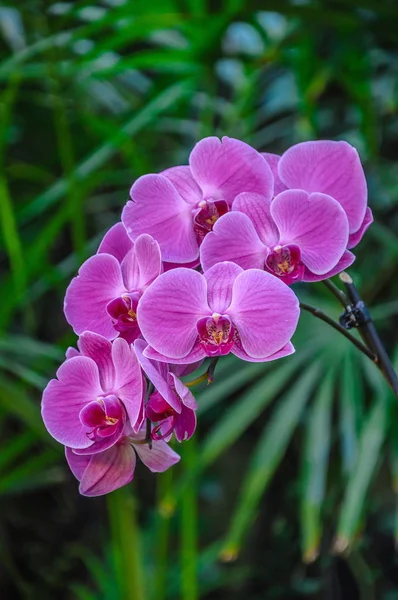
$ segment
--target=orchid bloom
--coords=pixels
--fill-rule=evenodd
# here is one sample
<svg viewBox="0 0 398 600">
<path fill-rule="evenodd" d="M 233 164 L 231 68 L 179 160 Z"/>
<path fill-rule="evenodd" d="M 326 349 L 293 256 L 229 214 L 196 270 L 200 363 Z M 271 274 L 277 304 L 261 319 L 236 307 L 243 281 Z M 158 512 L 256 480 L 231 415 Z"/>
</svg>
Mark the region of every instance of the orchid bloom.
<svg viewBox="0 0 398 600">
<path fill-rule="evenodd" d="M 303 142 L 290 147 L 281 157 L 274 154 L 261 153 L 267 161 L 274 175 L 275 195 L 287 189 L 300 189 L 309 193 L 320 192 L 330 196 L 340 203 L 347 215 L 349 230 L 348 249 L 355 247 L 362 238 L 367 229 L 373 221 L 371 209 L 367 205 L 367 187 L 365 177 L 358 153 L 354 147 L 344 141 L 337 141 L 324 140 Z"/>
<path fill-rule="evenodd" d="M 237 196 L 233 203 L 231 212 L 221 218 L 201 245 L 201 263 L 205 271 L 217 263 L 226 260 L 233 261 L 244 269 L 253 268 L 265 269 L 288 284 L 303 280 L 308 281 L 324 279 L 330 276 L 335 268 L 341 271 L 342 259 L 348 240 L 348 223 L 345 211 L 335 199 L 323 193 L 308 193 L 302 190 L 287 190 L 282 192 L 271 201 L 257 194 L 243 193 Z M 349 265 L 345 261 L 343 268 Z"/>
<path fill-rule="evenodd" d="M 159 174 L 151 174 L 140 177 L 131 188 L 131 199 L 123 209 L 122 220 L 131 239 L 136 240 L 140 234 L 147 233 L 157 240 L 162 252 L 163 260 L 173 263 L 198 263 L 199 245 L 219 217 L 228 211 L 235 197 L 242 192 L 253 192 L 261 194 L 270 199 L 273 193 L 273 176 L 266 160 L 254 149 L 245 143 L 236 139 L 225 137 L 221 141 L 215 137 L 208 137 L 198 142 L 189 156 L 189 166 L 182 166 L 171 168 Z"/>
<path fill-rule="evenodd" d="M 197 404 L 193 395 L 187 386 L 183 384 L 177 375 L 179 367 L 148 359 L 143 353 L 148 344 L 143 340 L 136 340 L 134 345 L 137 356 L 143 370 L 154 387 L 154 391 L 150 396 L 146 405 L 146 415 L 149 420 L 157 424 L 152 431 L 152 439 L 169 439 L 173 432 L 179 442 L 189 439 L 193 434 L 196 428 L 196 414 Z"/>
<path fill-rule="evenodd" d="M 131 343 L 140 335 L 136 314 L 138 302 L 143 292 L 163 270 L 159 245 L 152 237 L 146 234 L 140 235 L 133 244 L 129 239 L 121 223 L 110 230 L 100 246 L 99 253 L 89 259 L 81 266 L 78 276 L 73 279 L 66 292 L 64 310 L 66 318 L 78 335 L 88 330 L 99 334 L 111 340 L 119 336 Z"/>
<path fill-rule="evenodd" d="M 109 493 L 127 484 L 133 479 L 136 465 L 136 454 L 147 467 L 153 472 L 163 472 L 178 462 L 181 458 L 162 440 L 153 440 L 151 449 L 146 442 L 145 427 L 138 434 L 126 426 L 121 437 L 115 445 L 102 452 L 94 454 L 78 454 L 70 447 L 66 447 L 66 458 L 72 472 L 80 483 L 79 490 L 82 495 L 93 497 Z"/>
<path fill-rule="evenodd" d="M 138 319 L 142 333 L 150 346 L 143 352 L 147 357 L 163 362 L 188 364 L 206 357 L 224 356 L 230 352 L 245 360 L 257 362 L 267 361 L 291 354 L 295 350 L 289 341 L 295 330 L 299 315 L 299 302 L 293 291 L 271 274 L 254 268 L 246 271 L 234 263 L 224 262 L 214 266 L 203 275 L 196 271 L 184 268 L 178 268 L 162 274 L 145 292 L 138 308 Z"/>
<path fill-rule="evenodd" d="M 57 372 L 57 379 L 51 380 L 43 392 L 42 405 L 42 416 L 46 427 L 51 435 L 59 442 L 66 446 L 74 448 L 75 452 L 93 454 L 111 447 L 119 441 L 127 422 L 137 432 L 144 420 L 143 407 L 143 398 L 145 390 L 142 372 L 133 348 L 122 338 L 116 339 L 113 344 L 103 337 L 91 332 L 85 332 L 79 339 L 80 355 L 69 358 L 63 363 Z"/>
</svg>

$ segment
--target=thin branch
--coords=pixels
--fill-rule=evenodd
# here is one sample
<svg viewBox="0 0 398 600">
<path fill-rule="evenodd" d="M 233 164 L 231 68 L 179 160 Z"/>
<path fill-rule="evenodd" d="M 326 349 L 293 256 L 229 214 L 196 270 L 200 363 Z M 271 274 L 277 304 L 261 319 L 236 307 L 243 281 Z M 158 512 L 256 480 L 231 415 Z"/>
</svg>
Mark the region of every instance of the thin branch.
<svg viewBox="0 0 398 600">
<path fill-rule="evenodd" d="M 330 325 L 345 337 L 352 343 L 364 354 L 378 366 L 378 361 L 377 356 L 366 347 L 363 343 L 348 332 L 345 328 L 335 321 L 324 312 L 317 308 L 302 302 L 300 302 L 300 307 L 304 310 L 308 311 L 316 317 Z"/>
<path fill-rule="evenodd" d="M 358 330 L 362 333 L 368 345 L 377 357 L 380 370 L 382 371 L 394 392 L 398 396 L 398 377 L 393 367 L 389 357 L 383 345 L 366 306 L 354 284 L 352 279 L 347 273 L 343 272 L 339 276 L 345 287 L 351 304 L 355 308 L 359 309 L 360 313 L 363 318 L 357 325 Z"/>
<path fill-rule="evenodd" d="M 322 282 L 332 293 L 337 299 L 341 305 L 345 308 L 349 305 L 349 301 L 347 297 L 342 290 L 341 290 L 330 280 L 327 279 L 322 281 Z"/>
</svg>

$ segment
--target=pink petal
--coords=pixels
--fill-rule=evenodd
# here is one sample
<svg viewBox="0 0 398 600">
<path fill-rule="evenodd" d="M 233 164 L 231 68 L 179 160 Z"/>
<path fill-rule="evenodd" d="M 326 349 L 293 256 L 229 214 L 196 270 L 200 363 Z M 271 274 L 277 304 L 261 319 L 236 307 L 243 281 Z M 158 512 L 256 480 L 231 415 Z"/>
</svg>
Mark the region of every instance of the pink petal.
<svg viewBox="0 0 398 600">
<path fill-rule="evenodd" d="M 180 442 L 190 439 L 195 432 L 197 420 L 195 411 L 183 406 L 182 414 L 177 417 L 174 429 L 174 433 L 176 437 L 176 439 Z"/>
<path fill-rule="evenodd" d="M 347 215 L 350 232 L 357 232 L 364 218 L 367 202 L 367 187 L 365 177 L 357 151 L 350 145 L 343 141 L 311 141 L 297 144 L 286 151 L 281 158 L 278 167 L 280 177 L 288 188 L 299 188 L 309 193 L 320 192 L 332 196 L 341 204 Z"/>
<path fill-rule="evenodd" d="M 200 263 L 199 257 L 193 261 L 186 263 L 181 263 L 163 262 L 163 267 L 164 271 L 167 271 L 176 268 L 182 268 L 180 267 L 189 268 L 196 268 Z"/>
<path fill-rule="evenodd" d="M 259 238 L 252 222 L 246 215 L 237 211 L 233 211 L 224 215 L 216 222 L 212 231 L 205 238 L 200 248 L 201 263 L 204 271 L 206 271 L 218 262 L 231 261 L 237 264 L 244 269 L 253 268 L 257 268 L 262 269 L 269 251 Z"/>
<path fill-rule="evenodd" d="M 97 364 L 102 389 L 105 392 L 112 390 L 114 385 L 115 377 L 115 370 L 112 358 L 112 344 L 104 337 L 92 332 L 86 331 L 80 336 L 78 344 L 81 354 L 90 358 Z"/>
<path fill-rule="evenodd" d="M 123 224 L 120 222 L 110 228 L 108 232 L 105 235 L 98 249 L 97 253 L 105 253 L 113 255 L 121 263 L 128 251 L 133 247 L 134 243 L 129 237 L 125 229 Z"/>
<path fill-rule="evenodd" d="M 271 153 L 261 153 L 261 156 L 266 160 L 268 164 L 271 169 L 274 179 L 274 196 L 278 195 L 278 194 L 287 189 L 287 188 L 282 181 L 279 176 L 278 169 L 278 165 L 281 157 L 279 155 Z"/>
<path fill-rule="evenodd" d="M 288 190 L 278 195 L 271 204 L 271 214 L 279 230 L 280 236 L 280 245 L 289 244 L 294 244 L 299 247 L 302 261 L 309 270 L 315 274 L 323 274 L 332 269 L 338 262 L 346 248 L 348 237 L 348 224 L 346 215 L 340 204 L 331 197 L 320 193 L 313 193 L 309 195 L 303 190 Z"/>
<path fill-rule="evenodd" d="M 157 441 L 153 441 L 151 450 L 147 444 L 135 444 L 134 448 L 142 462 L 153 472 L 164 472 L 175 464 L 180 461 L 180 456 L 169 447 L 166 442 L 161 440 Z"/>
<path fill-rule="evenodd" d="M 163 268 L 161 254 L 159 245 L 149 234 L 142 234 L 136 240 L 133 248 L 125 257 L 121 266 L 124 282 L 127 290 L 131 292 L 137 290 L 143 292 L 150 283 L 161 273 Z"/>
<path fill-rule="evenodd" d="M 207 281 L 207 293 L 208 303 L 212 311 L 217 313 L 224 314 L 231 302 L 232 298 L 232 288 L 236 277 L 244 270 L 235 263 L 229 262 L 221 262 L 210 268 L 204 275 Z"/>
<path fill-rule="evenodd" d="M 143 340 L 136 340 L 134 346 L 138 360 L 145 373 L 156 389 L 164 399 L 177 413 L 181 413 L 181 403 L 171 389 L 167 381 L 168 368 L 166 363 L 158 362 L 147 358 L 143 353 L 148 344 Z"/>
<path fill-rule="evenodd" d="M 148 345 L 144 351 L 144 355 L 152 360 L 168 363 L 173 360 L 173 364 L 177 365 L 190 366 L 198 361 L 202 362 L 207 356 L 207 355 L 201 344 L 195 344 L 192 350 L 185 356 L 179 359 L 171 359 L 169 357 L 159 353 L 150 346 Z"/>
<path fill-rule="evenodd" d="M 261 241 L 266 245 L 271 247 L 277 244 L 279 240 L 279 235 L 278 230 L 270 215 L 270 208 L 271 202 L 264 197 L 257 194 L 249 193 L 242 193 L 237 196 L 233 203 L 232 211 L 238 211 L 244 213 L 249 217 L 253 224 Z"/>
<path fill-rule="evenodd" d="M 170 181 L 165 176 L 150 174 L 139 178 L 132 187 L 131 192 L 132 201 L 127 202 L 122 214 L 122 221 L 130 237 L 135 241 L 141 233 L 146 233 L 152 236 L 159 244 L 162 252 L 163 260 L 177 263 L 194 261 L 198 255 L 198 246 L 192 223 L 192 207 L 184 201 Z"/>
<path fill-rule="evenodd" d="M 107 312 L 106 307 L 111 300 L 123 294 L 125 290 L 122 278 L 120 265 L 116 258 L 108 254 L 98 254 L 88 259 L 81 267 L 78 276 L 74 278 L 67 289 L 64 304 L 64 311 L 67 321 L 73 328 L 74 332 L 78 335 L 87 330 L 95 332 L 111 340 L 115 338 L 117 333 Z"/>
<path fill-rule="evenodd" d="M 91 455 L 79 455 L 75 454 L 71 448 L 65 447 L 65 453 L 66 459 L 71 470 L 74 476 L 80 481 L 83 476 L 84 472 L 88 465 L 91 459 Z"/>
<path fill-rule="evenodd" d="M 170 372 L 175 373 L 177 377 L 181 378 L 182 377 L 189 375 L 195 371 L 202 365 L 203 362 L 204 361 L 200 360 L 195 363 L 194 363 L 187 365 L 169 364 L 169 368 Z"/>
<path fill-rule="evenodd" d="M 360 227 L 357 232 L 350 234 L 347 247 L 349 249 L 355 247 L 361 240 L 363 236 L 369 227 L 373 222 L 373 215 L 371 209 L 367 206 L 364 219 Z"/>
<path fill-rule="evenodd" d="M 120 399 L 124 405 L 132 427 L 136 430 L 140 424 L 139 419 L 142 408 L 144 394 L 145 390 L 140 366 L 134 350 L 123 338 L 117 338 L 112 345 L 112 356 L 116 371 L 115 386 L 115 393 Z"/>
<path fill-rule="evenodd" d="M 202 194 L 201 190 L 193 177 L 189 166 L 178 166 L 167 169 L 160 174 L 168 179 L 169 179 L 185 202 L 194 205 L 198 203 L 202 200 Z"/>
<path fill-rule="evenodd" d="M 198 319 L 210 313 L 207 301 L 207 288 L 205 278 L 196 271 L 181 268 L 162 273 L 144 293 L 139 303 L 137 313 L 138 322 L 142 333 L 147 342 L 159 353 L 168 357 L 171 362 L 184 357 L 191 351 L 197 338 L 196 323 Z"/>
<path fill-rule="evenodd" d="M 192 174 L 202 191 L 204 200 L 224 200 L 231 206 L 234 199 L 241 192 L 255 192 L 271 198 L 273 193 L 273 179 L 271 170 L 268 164 L 258 152 L 246 143 L 232 138 L 224 137 L 220 140 L 216 137 L 209 137 L 198 142 L 191 153 L 189 160 Z"/>
<path fill-rule="evenodd" d="M 91 497 L 103 495 L 111 492 L 127 484 L 133 479 L 136 461 L 135 453 L 131 446 L 126 443 L 122 443 L 112 447 L 105 451 L 91 456 L 83 457 L 90 459 L 82 474 L 84 463 L 81 456 L 75 455 L 72 450 L 67 449 L 66 456 L 69 465 L 72 471 L 80 481 L 79 491 L 83 495 Z"/>
<path fill-rule="evenodd" d="M 194 396 L 188 387 L 173 373 L 169 371 L 168 376 L 168 380 L 173 382 L 177 394 L 181 400 L 183 405 L 195 411 L 198 407 L 197 402 Z M 181 408 L 180 410 L 177 412 L 181 412 Z"/>
<path fill-rule="evenodd" d="M 305 268 L 303 277 L 301 281 L 308 282 L 315 282 L 324 280 L 329 278 L 343 271 L 354 263 L 356 256 L 349 251 L 347 249 L 335 267 L 328 272 L 322 275 L 316 275 L 312 273 L 309 269 Z"/>
<path fill-rule="evenodd" d="M 288 342 L 282 349 L 268 356 L 259 358 L 254 358 L 250 356 L 246 353 L 244 349 L 239 347 L 236 345 L 233 347 L 231 352 L 239 358 L 246 361 L 253 362 L 267 362 L 288 356 L 294 353 L 295 349 L 291 342 Z"/>
<path fill-rule="evenodd" d="M 79 413 L 85 405 L 103 394 L 100 383 L 98 370 L 97 366 L 93 360 L 84 356 L 78 356 L 66 360 L 57 371 L 57 379 L 51 380 L 43 392 L 42 403 L 42 417 L 46 427 L 51 435 L 62 444 L 76 448 L 85 448 L 93 444 L 86 434 L 87 429 L 82 426 L 79 419 Z"/>
<path fill-rule="evenodd" d="M 76 356 L 80 356 L 80 352 L 76 349 L 73 347 L 68 347 L 65 353 L 65 357 L 68 359 Z"/>
<path fill-rule="evenodd" d="M 253 358 L 260 358 L 269 356 L 280 350 L 289 342 L 296 328 L 299 316 L 299 301 L 291 289 L 281 281 L 267 272 L 253 269 L 242 272 L 236 279 L 233 288 L 233 297 L 228 313 L 237 329 L 244 350 Z"/>
</svg>

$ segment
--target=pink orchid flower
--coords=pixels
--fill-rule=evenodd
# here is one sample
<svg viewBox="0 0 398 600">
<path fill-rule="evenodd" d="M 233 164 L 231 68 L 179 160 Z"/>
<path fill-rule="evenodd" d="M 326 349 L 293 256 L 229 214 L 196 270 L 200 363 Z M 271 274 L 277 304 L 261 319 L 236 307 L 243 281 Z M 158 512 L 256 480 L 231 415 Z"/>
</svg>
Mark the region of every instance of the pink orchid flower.
<svg viewBox="0 0 398 600">
<path fill-rule="evenodd" d="M 164 260 L 171 263 L 196 263 L 199 253 L 199 245 L 221 215 L 226 213 L 237 195 L 242 192 L 255 192 L 271 198 L 273 193 L 273 177 L 266 160 L 253 148 L 241 141 L 232 138 L 224 137 L 221 142 L 217 137 L 209 137 L 198 142 L 189 156 L 189 166 L 180 166 L 169 169 L 159 174 L 144 175 L 135 182 L 130 193 L 132 200 L 128 202 L 122 213 L 122 220 L 130 237 L 134 240 L 142 233 L 148 233 L 159 242 Z"/>
<path fill-rule="evenodd" d="M 143 340 L 136 340 L 134 345 L 137 356 L 143 370 L 154 387 L 154 391 L 150 396 L 146 405 L 146 415 L 149 420 L 157 424 L 152 431 L 152 439 L 170 439 L 173 432 L 179 442 L 189 439 L 193 434 L 196 428 L 196 414 L 197 404 L 195 398 L 187 386 L 183 384 L 176 374 L 180 369 L 176 364 L 175 366 L 149 359 L 143 354 L 148 344 Z"/>
<path fill-rule="evenodd" d="M 122 338 L 116 339 L 113 344 L 103 337 L 91 332 L 85 332 L 80 338 L 78 343 L 81 355 L 66 359 L 57 372 L 57 379 L 51 380 L 43 392 L 42 403 L 42 416 L 46 427 L 51 435 L 59 442 L 66 446 L 74 448 L 77 453 L 86 453 L 90 454 L 101 452 L 117 443 L 121 437 L 127 421 L 135 431 L 139 430 L 144 419 L 143 408 L 143 399 L 145 388 L 141 369 L 133 348 Z"/>
<path fill-rule="evenodd" d="M 136 465 L 136 454 L 147 467 L 153 472 L 163 472 L 178 462 L 181 458 L 163 440 L 153 441 L 151 449 L 145 442 L 145 428 L 138 433 L 134 433 L 127 425 L 122 436 L 115 445 L 102 452 L 95 454 L 77 454 L 72 448 L 66 447 L 66 458 L 72 472 L 80 483 L 79 490 L 82 495 L 93 497 L 109 493 L 127 484 L 133 479 Z"/>
<path fill-rule="evenodd" d="M 80 335 L 84 331 L 92 331 L 112 340 L 118 336 L 132 343 L 140 334 L 136 314 L 138 303 L 143 292 L 163 270 L 159 245 L 152 237 L 146 234 L 140 235 L 128 250 L 128 238 L 121 223 L 113 227 L 105 237 L 99 249 L 99 253 L 89 259 L 81 266 L 78 276 L 73 279 L 66 292 L 64 310 L 67 321 L 71 324 L 76 334 Z"/>
<path fill-rule="evenodd" d="M 253 268 L 264 269 L 289 284 L 299 281 L 310 281 L 323 279 L 332 275 L 334 269 L 348 266 L 350 261 L 342 261 L 348 239 L 348 223 L 345 211 L 335 199 L 323 193 L 308 193 L 302 190 L 286 190 L 270 201 L 259 195 L 247 193 L 239 194 L 233 203 L 232 211 L 220 219 L 201 245 L 201 263 L 205 271 L 217 263 L 226 260 L 233 261 L 244 269 Z"/>
<path fill-rule="evenodd" d="M 319 192 L 329 195 L 339 202 L 346 213 L 349 225 L 349 232 L 348 249 L 355 247 L 361 239 L 373 220 L 371 209 L 367 205 L 367 187 L 364 172 L 356 149 L 344 141 L 321 140 L 304 142 L 295 145 L 290 148 L 280 157 L 274 154 L 261 153 L 267 161 L 274 175 L 275 195 L 287 189 L 302 189 L 308 193 Z"/>
<path fill-rule="evenodd" d="M 259 362 L 271 360 L 291 354 L 294 350 L 290 340 L 295 330 L 299 315 L 299 302 L 292 290 L 275 277 L 264 271 L 253 269 L 245 271 L 235 263 L 225 262 L 214 266 L 203 275 L 196 271 L 180 268 L 162 274 L 145 292 L 138 308 L 138 319 L 142 333 L 150 346 L 143 352 L 147 357 L 163 362 L 188 364 L 206 357 L 222 356 L 230 352 L 245 360 Z"/>
</svg>

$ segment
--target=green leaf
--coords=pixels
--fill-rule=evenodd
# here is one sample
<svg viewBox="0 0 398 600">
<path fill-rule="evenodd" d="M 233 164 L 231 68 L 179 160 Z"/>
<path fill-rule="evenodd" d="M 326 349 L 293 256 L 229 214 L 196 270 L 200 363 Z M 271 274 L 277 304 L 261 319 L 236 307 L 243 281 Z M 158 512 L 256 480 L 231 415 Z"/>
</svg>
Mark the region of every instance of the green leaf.
<svg viewBox="0 0 398 600">
<path fill-rule="evenodd" d="M 316 396 L 307 421 L 306 434 L 303 462 L 301 503 L 301 543 L 304 562 L 311 562 L 317 558 L 322 531 L 321 518 L 321 511 L 324 499 L 330 448 L 332 417 L 332 406 L 335 370 L 331 370 L 325 376 Z"/>
<path fill-rule="evenodd" d="M 242 484 L 240 497 L 221 554 L 224 560 L 232 560 L 237 556 L 244 537 L 250 525 L 255 518 L 257 506 L 275 471 L 284 454 L 314 387 L 319 378 L 321 371 L 321 366 L 318 362 L 309 367 L 303 374 L 278 401 L 271 418 L 267 424 L 255 449 L 246 475 Z M 272 397 L 277 390 L 272 389 Z M 281 376 L 279 370 L 275 375 Z"/>
<path fill-rule="evenodd" d="M 357 456 L 359 431 L 363 416 L 364 405 L 362 377 L 360 377 L 361 371 L 361 363 L 356 359 L 355 350 L 352 352 L 346 352 L 343 364 L 342 377 L 339 395 L 339 426 L 343 468 L 343 472 L 347 477 L 354 471 Z"/>
<path fill-rule="evenodd" d="M 358 457 L 351 477 L 348 483 L 340 512 L 335 543 L 335 551 L 344 552 L 353 542 L 358 529 L 362 513 L 365 507 L 366 495 L 373 476 L 379 461 L 382 445 L 385 439 L 387 424 L 387 418 L 388 400 L 385 394 L 378 397 L 367 419 L 364 424 L 359 444 Z"/>
</svg>

